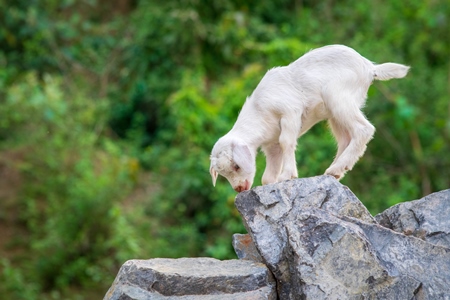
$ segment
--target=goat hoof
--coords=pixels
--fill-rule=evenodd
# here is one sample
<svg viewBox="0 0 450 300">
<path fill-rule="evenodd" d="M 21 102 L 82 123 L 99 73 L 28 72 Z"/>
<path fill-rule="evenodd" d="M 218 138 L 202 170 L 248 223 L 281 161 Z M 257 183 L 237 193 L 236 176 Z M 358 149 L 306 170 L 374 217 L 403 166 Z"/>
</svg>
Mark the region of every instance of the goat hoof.
<svg viewBox="0 0 450 300">
<path fill-rule="evenodd" d="M 340 172 L 336 172 L 332 170 L 327 170 L 325 173 L 325 175 L 329 175 L 334 177 L 338 180 L 342 179 L 344 174 L 345 173 Z"/>
</svg>

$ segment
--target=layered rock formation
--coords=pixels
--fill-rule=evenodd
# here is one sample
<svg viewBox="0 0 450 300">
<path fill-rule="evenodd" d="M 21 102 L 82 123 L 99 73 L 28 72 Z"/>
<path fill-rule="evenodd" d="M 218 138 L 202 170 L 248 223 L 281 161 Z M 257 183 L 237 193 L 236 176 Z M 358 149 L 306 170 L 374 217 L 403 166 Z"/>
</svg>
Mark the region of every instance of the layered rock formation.
<svg viewBox="0 0 450 300">
<path fill-rule="evenodd" d="M 399 204 L 378 215 L 374 218 L 350 190 L 328 175 L 309 178 L 299 179 L 258 187 L 239 194 L 236 198 L 236 206 L 249 233 L 233 235 L 233 245 L 240 260 L 219 261 L 214 259 L 198 258 L 172 260 L 156 259 L 141 261 L 134 260 L 124 264 L 104 299 L 277 299 L 363 299 L 450 299 L 450 190 L 439 192 L 418 200 Z"/>
</svg>

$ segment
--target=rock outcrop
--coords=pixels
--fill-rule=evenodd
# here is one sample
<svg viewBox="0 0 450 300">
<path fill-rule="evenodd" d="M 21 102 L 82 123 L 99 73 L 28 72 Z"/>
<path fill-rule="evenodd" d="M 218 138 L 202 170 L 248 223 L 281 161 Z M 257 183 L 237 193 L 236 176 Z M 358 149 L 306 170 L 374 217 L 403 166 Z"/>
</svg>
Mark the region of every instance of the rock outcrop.
<svg viewBox="0 0 450 300">
<path fill-rule="evenodd" d="M 236 200 L 236 206 L 241 214 L 245 225 L 262 259 L 276 277 L 279 299 L 446 299 L 450 294 L 450 249 L 421 240 L 415 237 L 397 233 L 378 224 L 361 203 L 348 189 L 329 176 L 321 176 L 312 178 L 300 179 L 259 187 L 239 194 Z M 440 199 L 448 199 L 450 194 L 446 192 Z"/>
<path fill-rule="evenodd" d="M 297 179 L 259 187 L 237 194 L 236 205 L 249 234 L 234 234 L 232 243 L 240 260 L 221 261 L 210 258 L 131 260 L 123 265 L 104 299 L 303 299 L 450 299 L 450 190 L 433 194 L 419 200 L 398 204 L 378 215 L 374 218 L 352 192 L 331 176 L 320 176 L 311 178 Z"/>
</svg>

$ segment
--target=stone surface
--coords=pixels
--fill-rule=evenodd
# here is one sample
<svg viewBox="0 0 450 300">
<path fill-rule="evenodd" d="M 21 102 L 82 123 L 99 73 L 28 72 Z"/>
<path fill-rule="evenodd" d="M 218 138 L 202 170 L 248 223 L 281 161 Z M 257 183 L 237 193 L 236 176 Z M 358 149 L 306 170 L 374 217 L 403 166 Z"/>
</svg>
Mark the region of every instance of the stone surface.
<svg viewBox="0 0 450 300">
<path fill-rule="evenodd" d="M 434 244 L 450 248 L 450 189 L 431 194 L 419 200 L 412 201 L 398 204 L 377 215 L 376 220 L 383 226 L 406 235 L 411 235 L 419 238 Z"/>
<path fill-rule="evenodd" d="M 234 234 L 232 238 L 232 244 L 238 258 L 240 259 L 249 260 L 257 262 L 263 262 L 263 261 L 259 253 L 254 244 L 250 235 L 248 234 Z"/>
<path fill-rule="evenodd" d="M 446 299 L 450 294 L 450 250 L 413 237 L 400 234 L 377 224 L 362 203 L 344 186 L 329 175 L 310 178 L 298 179 L 260 187 L 239 194 L 236 199 L 236 205 L 260 255 L 277 280 L 278 295 L 280 299 Z"/>
<path fill-rule="evenodd" d="M 277 279 L 277 287 L 279 295 L 283 300 L 289 298 L 291 288 L 290 284 L 291 280 L 290 263 L 289 257 L 291 250 L 288 246 L 288 236 L 285 228 L 287 223 L 296 221 L 291 220 L 306 210 L 313 208 L 323 209 L 338 215 L 345 215 L 361 219 L 370 223 L 376 223 L 374 219 L 363 205 L 349 189 L 341 184 L 333 176 L 320 176 L 309 178 L 290 180 L 279 183 L 257 187 L 249 191 L 238 193 L 235 204 L 243 219 L 246 228 L 262 257 L 264 262 L 269 268 Z"/>
<path fill-rule="evenodd" d="M 376 226 L 358 221 L 352 220 L 354 224 L 361 228 L 375 250 L 380 260 L 392 265 L 399 274 L 405 274 L 413 278 L 421 283 L 420 289 L 415 293 L 417 294 L 416 299 L 450 299 L 450 249 L 432 244 L 417 238 L 397 233 L 378 225 Z"/>
<path fill-rule="evenodd" d="M 121 268 L 113 284 L 103 299 L 136 299 L 141 300 L 154 299 L 277 299 L 274 279 L 265 265 L 246 260 L 232 260 L 222 261 L 211 258 L 194 258 L 164 259 L 159 258 L 147 260 L 129 260 Z"/>
<path fill-rule="evenodd" d="M 405 274 L 399 274 L 394 264 L 380 259 L 379 254 L 365 235 L 364 231 L 352 222 L 347 222 L 323 210 L 317 209 L 311 209 L 302 213 L 286 225 L 288 240 L 288 247 L 292 253 L 287 257 L 291 275 L 288 291 L 285 292 L 285 299 L 298 299 L 300 294 L 305 299 L 359 299 L 362 295 L 364 299 L 412 299 L 421 286 L 421 282 Z"/>
</svg>

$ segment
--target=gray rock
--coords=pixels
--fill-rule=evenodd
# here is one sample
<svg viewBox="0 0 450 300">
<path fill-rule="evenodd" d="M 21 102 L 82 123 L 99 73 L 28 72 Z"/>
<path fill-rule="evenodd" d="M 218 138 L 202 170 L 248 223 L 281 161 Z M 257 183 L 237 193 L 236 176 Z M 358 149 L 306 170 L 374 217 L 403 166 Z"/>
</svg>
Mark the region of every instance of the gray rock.
<svg viewBox="0 0 450 300">
<path fill-rule="evenodd" d="M 256 187 L 252 190 L 239 193 L 236 198 L 236 206 L 244 212 L 247 210 L 253 210 L 262 205 L 262 210 L 266 211 L 275 220 L 282 220 L 285 215 L 295 213 L 310 208 L 321 208 L 337 215 L 354 217 L 370 223 L 377 223 L 368 210 L 350 190 L 349 188 L 341 184 L 332 176 L 316 176 L 316 177 L 297 179 Z"/>
<path fill-rule="evenodd" d="M 261 257 L 275 276 L 280 299 L 446 299 L 450 293 L 450 250 L 430 244 L 416 238 L 396 233 L 377 224 L 365 207 L 348 189 L 329 175 L 310 178 L 300 179 L 259 187 L 239 194 L 236 199 L 236 205 Z"/>
<path fill-rule="evenodd" d="M 274 280 L 268 269 L 262 264 L 246 260 L 232 260 L 222 261 L 211 258 L 194 258 L 164 259 L 159 258 L 147 260 L 129 260 L 121 268 L 115 280 L 103 300 L 116 299 L 135 299 L 139 300 L 162 299 L 271 299 L 277 299 Z"/>
<path fill-rule="evenodd" d="M 300 214 L 307 209 L 316 208 L 324 209 L 338 215 L 343 215 L 358 218 L 370 223 L 377 223 L 365 207 L 348 188 L 342 185 L 333 176 L 317 176 L 319 177 L 306 178 L 286 181 L 279 183 L 261 186 L 238 194 L 235 204 L 243 219 L 244 225 L 247 229 L 264 261 L 276 278 L 278 283 L 277 287 L 279 296 L 283 299 L 290 294 L 290 288 L 291 276 L 289 258 L 291 250 L 288 246 L 288 236 L 285 227 L 287 222 L 292 222 L 290 219 Z"/>
<path fill-rule="evenodd" d="M 381 261 L 391 264 L 399 274 L 406 274 L 422 284 L 416 294 L 422 295 L 416 299 L 450 299 L 450 249 L 445 247 L 437 246 L 417 238 L 400 234 L 381 226 L 376 226 L 355 220 L 351 221 L 360 228 L 361 228 Z"/>
<path fill-rule="evenodd" d="M 234 234 L 232 238 L 232 244 L 238 258 L 240 259 L 249 260 L 262 263 L 263 261 L 259 253 L 254 244 L 250 235 L 248 234 Z"/>
<path fill-rule="evenodd" d="M 298 299 L 300 295 L 305 299 L 412 299 L 421 286 L 421 282 L 405 274 L 400 274 L 392 263 L 379 259 L 378 252 L 374 249 L 362 230 L 351 221 L 346 221 L 323 210 L 317 209 L 311 209 L 304 212 L 291 222 L 286 224 L 288 239 L 288 246 L 291 251 L 289 262 L 291 273 L 291 281 L 289 285 L 289 293 L 287 299 Z"/>
<path fill-rule="evenodd" d="M 376 220 L 383 226 L 406 235 L 411 235 L 437 245 L 444 246 L 450 249 L 450 189 L 431 194 L 419 200 L 412 201 L 398 204 L 377 215 Z"/>
</svg>

